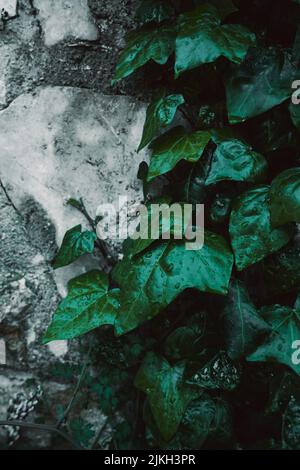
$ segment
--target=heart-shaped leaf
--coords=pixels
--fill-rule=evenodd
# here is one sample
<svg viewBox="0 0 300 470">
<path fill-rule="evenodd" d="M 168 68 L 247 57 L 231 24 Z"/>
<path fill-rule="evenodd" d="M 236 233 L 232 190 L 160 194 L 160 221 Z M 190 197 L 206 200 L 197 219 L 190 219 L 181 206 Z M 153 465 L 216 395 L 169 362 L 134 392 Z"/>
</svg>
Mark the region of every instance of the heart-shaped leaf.
<svg viewBox="0 0 300 470">
<path fill-rule="evenodd" d="M 254 151 L 251 146 L 238 139 L 229 139 L 219 143 L 214 153 L 209 174 L 206 180 L 206 185 L 213 184 L 223 180 L 243 181 L 256 182 L 263 180 L 265 176 L 267 168 L 267 163 L 264 157 L 260 154 Z"/>
<path fill-rule="evenodd" d="M 229 120 L 232 124 L 241 122 L 265 112 L 289 98 L 292 94 L 292 90 L 291 86 L 293 78 L 297 79 L 297 65 L 292 56 L 288 51 L 275 48 L 253 48 L 249 53 L 245 61 L 239 66 L 234 67 L 226 82 L 227 105 Z"/>
<path fill-rule="evenodd" d="M 224 295 L 227 291 L 233 262 L 233 257 L 225 240 L 220 236 L 206 231 L 204 245 L 200 250 L 187 250 L 184 241 L 171 241 L 157 243 L 138 255 L 133 259 L 127 256 L 113 269 L 113 278 L 121 288 L 121 306 L 116 325 L 117 334 L 123 334 L 135 328 L 155 316 L 168 305 L 182 292 L 188 288 L 195 288 L 201 291 Z"/>
<path fill-rule="evenodd" d="M 172 129 L 154 141 L 152 145 L 153 152 L 151 158 L 148 176 L 148 181 L 150 181 L 156 177 L 164 174 L 172 170 L 176 166 L 179 161 L 184 160 L 191 162 L 196 162 L 202 156 L 203 152 L 211 137 L 210 133 L 205 131 L 199 131 L 191 133 L 187 133 L 182 127 L 177 127 Z"/>
<path fill-rule="evenodd" d="M 88 253 L 92 253 L 94 249 L 94 244 L 97 237 L 95 233 L 90 231 L 82 231 L 82 225 L 78 225 L 67 231 L 65 235 L 60 249 L 58 253 L 53 261 L 53 265 L 54 269 L 56 269 L 70 264 L 83 255 Z"/>
<path fill-rule="evenodd" d="M 163 438 L 168 442 L 176 432 L 179 426 L 183 416 L 190 401 L 197 397 L 198 392 L 183 383 L 184 364 L 179 364 L 172 367 L 164 358 L 160 357 L 153 353 L 148 353 L 145 358 L 139 370 L 135 379 L 135 386 L 147 394 L 149 404 L 155 421 Z"/>
<path fill-rule="evenodd" d="M 159 448 L 165 450 L 189 450 L 200 449 L 208 438 L 220 443 L 225 442 L 232 436 L 232 426 L 230 409 L 227 403 L 218 397 L 212 399 L 207 393 L 202 393 L 200 397 L 190 402 L 183 416 L 178 430 L 173 438 L 168 443 L 163 439 L 158 427 L 155 422 L 147 400 L 144 410 L 144 417 L 149 430 L 152 434 L 156 445 L 154 446 L 156 449 L 158 443 Z"/>
<path fill-rule="evenodd" d="M 293 346 L 294 341 L 300 339 L 300 313 L 288 307 L 277 305 L 262 308 L 260 312 L 265 321 L 269 323 L 272 329 L 272 333 L 270 335 L 252 354 L 247 357 L 247 360 L 251 362 L 275 362 L 287 365 L 299 375 L 300 375 L 300 364 L 296 364 L 293 360 L 293 355 L 294 351 Z"/>
<path fill-rule="evenodd" d="M 66 298 L 62 300 L 57 309 L 50 325 L 43 339 L 44 344 L 56 340 L 71 339 L 103 325 L 114 325 L 115 319 L 119 305 L 119 290 L 115 289 L 111 291 L 108 290 L 108 279 L 107 275 L 99 271 L 94 270 L 80 276 L 71 280 L 68 285 L 68 294 Z"/>
<path fill-rule="evenodd" d="M 165 89 L 159 93 L 159 94 L 155 99 L 149 106 L 147 110 L 146 120 L 144 125 L 142 138 L 138 150 L 139 151 L 149 144 L 158 133 L 160 129 L 169 125 L 173 120 L 178 106 L 184 103 L 184 99 L 183 95 L 179 94 L 171 95 L 166 96 Z"/>
<path fill-rule="evenodd" d="M 117 81 L 128 76 L 149 61 L 152 60 L 159 64 L 165 64 L 174 50 L 176 33 L 172 26 L 164 25 L 159 26 L 153 25 L 147 25 L 138 30 L 128 34 L 126 38 L 126 46 L 120 56 L 116 69 L 114 78 L 112 82 L 113 84 Z"/>
<path fill-rule="evenodd" d="M 194 68 L 206 63 L 213 62 L 221 56 L 223 56 L 236 63 L 240 63 L 245 56 L 249 47 L 255 43 L 255 35 L 243 26 L 239 25 L 221 24 L 221 20 L 215 7 L 209 4 L 205 4 L 180 16 L 178 22 L 178 34 L 176 40 L 176 51 L 175 74 L 176 79 L 183 72 Z"/>
</svg>

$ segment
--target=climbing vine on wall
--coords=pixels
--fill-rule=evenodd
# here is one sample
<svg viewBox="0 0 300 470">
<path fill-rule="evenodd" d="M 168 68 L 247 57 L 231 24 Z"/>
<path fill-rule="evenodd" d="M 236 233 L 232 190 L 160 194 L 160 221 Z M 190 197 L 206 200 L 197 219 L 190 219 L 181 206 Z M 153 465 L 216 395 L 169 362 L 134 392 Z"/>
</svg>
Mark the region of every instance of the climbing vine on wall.
<svg viewBox="0 0 300 470">
<path fill-rule="evenodd" d="M 82 230 L 80 224 L 67 232 L 52 266 L 57 269 L 70 264 L 82 255 L 98 249 L 113 267 L 108 274 L 95 269 L 70 281 L 67 295 L 59 305 L 44 338 L 45 343 L 55 340 L 75 338 L 93 331 L 91 363 L 102 364 L 101 378 L 91 377 L 85 385 L 98 396 L 100 408 L 106 416 L 111 433 L 110 447 L 123 449 L 156 448 L 164 449 L 247 448 L 279 449 L 300 447 L 300 432 L 296 425 L 300 418 L 300 364 L 293 354 L 293 343 L 300 338 L 300 250 L 297 244 L 297 224 L 300 218 L 299 106 L 291 101 L 293 81 L 300 79 L 299 58 L 300 4 L 291 0 L 183 0 L 143 0 L 136 14 L 137 29 L 128 35 L 113 78 L 114 85 L 143 67 L 154 98 L 149 105 L 138 151 L 148 146 L 151 152 L 149 164 L 143 163 L 137 172 L 143 182 L 145 203 L 155 202 L 152 185 L 160 179 L 167 201 L 205 205 L 205 241 L 202 250 L 186 250 L 182 240 L 131 240 L 124 243 L 122 260 L 116 263 L 104 242 L 96 237 L 96 221 L 86 211 L 82 201 L 70 200 L 70 204 L 85 214 L 91 225 L 91 230 Z M 78 422 L 71 424 L 83 447 L 91 438 L 90 431 Z"/>
</svg>

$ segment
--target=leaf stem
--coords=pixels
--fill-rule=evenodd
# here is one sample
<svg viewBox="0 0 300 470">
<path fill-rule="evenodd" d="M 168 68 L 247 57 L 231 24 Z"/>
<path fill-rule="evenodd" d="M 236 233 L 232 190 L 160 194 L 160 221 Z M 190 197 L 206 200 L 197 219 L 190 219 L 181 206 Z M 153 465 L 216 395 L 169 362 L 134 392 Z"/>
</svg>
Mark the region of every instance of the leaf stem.
<svg viewBox="0 0 300 470">
<path fill-rule="evenodd" d="M 69 199 L 67 203 L 78 210 L 78 211 L 82 213 L 87 220 L 92 229 L 97 236 L 95 243 L 104 258 L 108 263 L 110 267 L 116 262 L 115 258 L 109 250 L 107 246 L 104 241 L 98 238 L 97 229 L 97 224 L 96 224 L 94 219 L 91 217 L 86 208 L 82 198 L 78 199 L 80 200 L 70 199 Z"/>
<path fill-rule="evenodd" d="M 79 444 L 74 441 L 73 440 L 68 434 L 54 426 L 55 425 L 50 425 L 40 424 L 22 421 L 14 420 L 0 420 L 0 426 L 14 426 L 26 428 L 30 429 L 34 429 L 47 432 L 57 433 L 67 441 L 75 448 L 79 449 L 83 449 L 83 447 Z"/>
<path fill-rule="evenodd" d="M 89 365 L 90 355 L 92 347 L 92 343 L 90 343 L 88 352 L 86 357 L 79 377 L 75 388 L 72 396 L 70 400 L 68 405 L 63 414 L 56 424 L 56 428 L 59 429 L 63 424 L 66 420 L 72 408 L 81 386 L 86 374 L 88 365 Z"/>
</svg>

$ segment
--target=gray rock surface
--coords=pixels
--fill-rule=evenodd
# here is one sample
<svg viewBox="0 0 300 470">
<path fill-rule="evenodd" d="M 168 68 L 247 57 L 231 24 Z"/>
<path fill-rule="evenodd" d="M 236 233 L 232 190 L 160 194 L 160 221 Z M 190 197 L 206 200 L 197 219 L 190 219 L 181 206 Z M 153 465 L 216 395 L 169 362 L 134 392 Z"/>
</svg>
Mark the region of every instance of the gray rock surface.
<svg viewBox="0 0 300 470">
<path fill-rule="evenodd" d="M 34 6 L 38 9 L 39 19 L 43 30 L 45 46 L 52 46 L 60 42 L 68 40 L 97 41 L 99 33 L 88 6 L 87 0 L 34 0 Z"/>
<path fill-rule="evenodd" d="M 139 86 L 136 86 L 136 80 L 125 80 L 112 88 L 111 83 L 117 58 L 124 44 L 124 34 L 135 25 L 133 20 L 136 1 L 120 0 L 18 0 L 18 15 L 13 19 L 0 19 L 0 108 L 4 108 L 19 95 L 33 90 L 40 85 L 74 86 L 96 90 L 102 93 L 129 94 L 144 98 L 142 87 L 143 80 L 138 79 Z M 72 9 L 66 7 L 72 3 Z"/>
<path fill-rule="evenodd" d="M 50 264 L 66 230 L 79 223 L 86 225 L 86 221 L 78 211 L 66 204 L 67 199 L 82 197 L 89 212 L 94 216 L 98 205 L 107 202 L 115 202 L 118 196 L 127 195 L 130 205 L 142 200 L 141 184 L 136 177 L 139 162 L 147 158 L 146 152 L 136 153 L 141 135 L 146 106 L 138 99 L 143 95 L 135 80 L 128 80 L 112 88 L 111 81 L 118 54 L 124 43 L 124 33 L 133 26 L 134 1 L 81 0 L 0 0 L 0 11 L 5 8 L 0 21 L 0 306 L 0 420 L 17 416 L 32 421 L 40 417 L 52 424 L 57 418 L 57 404 L 66 407 L 75 385 L 55 376 L 50 371 L 59 364 L 80 364 L 82 360 L 82 345 L 78 340 L 54 342 L 46 346 L 42 344 L 42 337 L 59 301 L 66 293 L 66 284 L 69 279 L 96 266 L 105 268 L 104 259 L 98 254 L 86 256 L 68 268 L 53 271 Z M 33 448 L 53 448 L 53 434 L 27 430 L 20 433 Z M 104 417 L 94 402 L 88 404 L 85 397 L 84 407 L 76 413 L 90 423 L 96 432 Z M 0 448 L 7 446 L 8 431 L 0 425 Z M 43 393 L 32 409 L 32 397 L 40 387 Z M 111 248 L 117 253 L 119 248 L 118 243 L 113 243 Z"/>
</svg>

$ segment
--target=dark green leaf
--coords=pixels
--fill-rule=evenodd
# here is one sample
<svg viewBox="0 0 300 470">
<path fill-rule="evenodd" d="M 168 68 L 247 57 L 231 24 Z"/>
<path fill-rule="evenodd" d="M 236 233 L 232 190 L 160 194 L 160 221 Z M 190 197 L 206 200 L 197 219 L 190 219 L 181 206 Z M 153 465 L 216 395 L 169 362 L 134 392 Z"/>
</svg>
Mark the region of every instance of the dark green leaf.
<svg viewBox="0 0 300 470">
<path fill-rule="evenodd" d="M 256 263 L 287 244 L 293 233 L 290 227 L 272 228 L 270 221 L 270 215 L 268 203 L 269 197 L 269 186 L 262 186 L 250 190 L 244 193 L 234 201 L 230 219 L 230 227 L 229 227 L 232 245 L 235 256 L 235 262 L 238 270 L 242 270 L 251 265 Z"/>
<path fill-rule="evenodd" d="M 222 321 L 224 337 L 227 353 L 231 359 L 238 359 L 245 356 L 255 349 L 255 347 L 270 331 L 270 326 L 261 318 L 252 302 L 246 289 L 241 281 L 236 280 L 231 283 L 228 296 L 226 300 L 226 304 L 222 316 Z"/>
<path fill-rule="evenodd" d="M 82 231 L 82 227 L 83 226 L 79 225 L 67 231 L 65 235 L 60 249 L 58 253 L 53 261 L 53 265 L 54 269 L 56 269 L 70 264 L 83 255 L 88 253 L 92 253 L 94 249 L 94 243 L 97 238 L 96 233 L 89 231 Z"/>
<path fill-rule="evenodd" d="M 182 127 L 177 127 L 172 129 L 157 139 L 152 146 L 153 152 L 151 159 L 148 176 L 148 181 L 149 181 L 158 176 L 166 173 L 172 170 L 180 160 L 185 160 L 192 162 L 197 162 L 203 153 L 203 152 L 211 137 L 210 133 L 205 131 L 199 131 L 188 134 Z"/>
<path fill-rule="evenodd" d="M 165 25 L 156 26 L 148 25 L 127 35 L 126 42 L 126 46 L 121 55 L 117 65 L 113 83 L 132 74 L 135 70 L 139 68 L 149 61 L 152 60 L 159 64 L 165 64 L 172 53 L 175 45 L 175 31 L 171 26 Z"/>
<path fill-rule="evenodd" d="M 300 364 L 294 364 L 293 357 L 294 350 L 293 347 L 293 342 L 300 339 L 300 313 L 289 307 L 275 305 L 262 308 L 260 312 L 265 321 L 271 325 L 272 332 L 268 338 L 251 354 L 247 358 L 248 361 L 253 362 L 275 362 L 287 365 L 299 375 L 300 375 Z"/>
<path fill-rule="evenodd" d="M 153 416 L 158 427 L 163 437 L 166 441 L 170 440 L 176 432 L 188 405 L 190 401 L 196 398 L 198 393 L 183 383 L 182 379 L 184 371 L 184 364 L 179 364 L 171 367 L 165 359 L 152 353 L 148 353 L 145 358 L 143 363 L 140 368 L 135 379 L 135 386 L 146 393 Z"/>
<path fill-rule="evenodd" d="M 159 430 L 153 421 L 152 415 L 146 403 L 146 409 L 144 415 L 146 422 L 150 429 L 152 434 L 160 449 L 169 450 L 199 450 L 208 439 L 213 440 L 213 442 L 226 442 L 230 437 L 232 433 L 232 425 L 229 407 L 226 402 L 217 398 L 213 399 L 207 394 L 203 393 L 199 399 L 190 402 L 185 412 L 177 432 L 170 442 L 165 442 L 161 436 Z"/>
<path fill-rule="evenodd" d="M 255 182 L 263 180 L 265 176 L 267 168 L 267 163 L 264 157 L 260 154 L 254 151 L 251 146 L 237 139 L 230 139 L 219 143 L 214 153 L 210 171 L 207 179 L 206 180 L 206 185 L 213 184 L 223 180 L 244 181 Z"/>
<path fill-rule="evenodd" d="M 151 142 L 158 133 L 160 129 L 169 125 L 173 120 L 178 106 L 184 103 L 184 99 L 183 95 L 179 94 L 171 95 L 166 96 L 165 90 L 162 90 L 153 102 L 149 106 L 147 110 L 146 120 L 144 126 L 142 139 L 140 144 L 138 150 L 139 151 Z"/>
<path fill-rule="evenodd" d="M 230 61 L 237 63 L 241 62 L 245 56 L 249 47 L 255 43 L 255 35 L 241 25 L 235 25 L 221 24 L 221 20 L 215 7 L 207 4 L 201 6 L 190 12 L 185 13 L 179 17 L 178 28 L 179 31 L 176 40 L 176 51 L 175 74 L 176 78 L 183 72 L 194 68 L 206 63 L 213 62 L 221 56 L 227 57 Z"/>
<path fill-rule="evenodd" d="M 99 271 L 91 271 L 71 280 L 68 285 L 68 294 L 66 298 L 62 300 L 57 309 L 50 325 L 43 339 L 44 344 L 56 340 L 71 339 L 103 325 L 113 325 L 114 323 L 119 304 L 118 298 L 119 294 L 118 288 L 108 292 L 108 279 L 107 275 Z"/>
<path fill-rule="evenodd" d="M 154 317 L 169 304 L 183 291 L 188 288 L 195 288 L 201 291 L 219 294 L 226 294 L 231 274 L 233 258 L 229 248 L 223 238 L 210 232 L 205 232 L 205 239 L 204 246 L 198 250 L 187 250 L 184 242 L 168 241 L 155 245 L 133 259 L 126 257 L 113 269 L 113 277 L 121 288 L 121 306 L 116 327 L 117 334 L 123 334 L 135 328 L 144 322 Z"/>
<path fill-rule="evenodd" d="M 296 168 L 291 168 L 278 175 L 272 182 L 270 190 L 270 205 L 271 221 L 272 225 L 276 227 L 293 221 L 300 223 L 300 167 Z"/>
<path fill-rule="evenodd" d="M 242 122 L 250 118 L 263 113 L 286 100 L 291 96 L 292 92 L 291 84 L 293 80 L 297 75 L 297 69 L 296 65 L 293 61 L 291 54 L 284 50 L 273 48 L 264 49 L 256 48 L 251 50 L 246 59 L 240 66 L 233 67 L 232 72 L 226 82 L 227 105 L 229 120 L 231 124 Z"/>
</svg>

